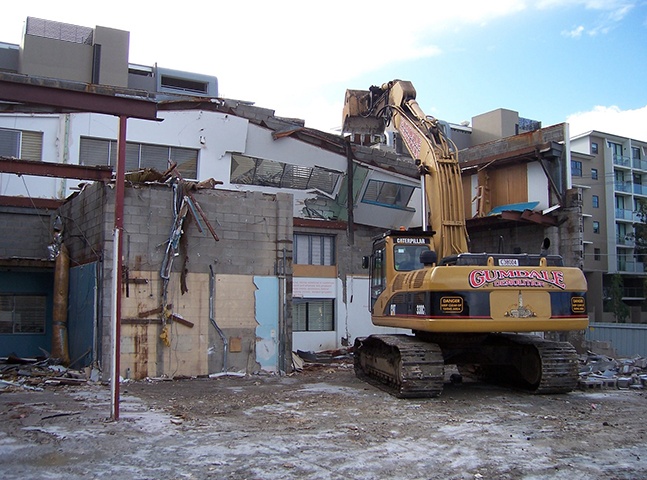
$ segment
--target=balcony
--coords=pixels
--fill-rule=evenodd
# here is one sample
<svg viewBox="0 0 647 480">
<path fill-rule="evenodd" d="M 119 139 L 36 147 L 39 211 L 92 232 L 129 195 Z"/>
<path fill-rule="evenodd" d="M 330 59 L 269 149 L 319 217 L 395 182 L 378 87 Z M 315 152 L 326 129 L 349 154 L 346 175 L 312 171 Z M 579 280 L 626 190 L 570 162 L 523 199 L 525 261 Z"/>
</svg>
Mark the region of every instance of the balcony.
<svg viewBox="0 0 647 480">
<path fill-rule="evenodd" d="M 625 273 L 645 273 L 644 264 L 641 262 L 630 262 L 619 259 L 617 264 L 618 272 Z"/>
<path fill-rule="evenodd" d="M 615 191 L 620 192 L 624 192 L 629 194 L 633 191 L 633 186 L 632 182 L 628 181 L 615 181 Z"/>
<path fill-rule="evenodd" d="M 646 160 L 638 159 L 634 158 L 633 160 L 632 158 L 632 164 L 634 169 L 638 169 L 647 171 L 647 162 Z"/>
<path fill-rule="evenodd" d="M 617 246 L 633 248 L 635 245 L 635 239 L 629 236 L 617 236 L 616 239 L 616 244 Z"/>
<path fill-rule="evenodd" d="M 647 186 L 646 186 L 639 184 L 633 184 L 633 193 L 635 194 L 647 196 Z"/>
<path fill-rule="evenodd" d="M 625 299 L 645 299 L 645 293 L 643 289 L 638 287 L 623 287 L 622 298 Z M 606 299 L 610 298 L 611 294 L 609 288 L 604 288 L 603 291 L 604 298 Z"/>
<path fill-rule="evenodd" d="M 617 166 L 625 167 L 629 168 L 633 165 L 632 164 L 630 157 L 622 156 L 623 155 L 614 154 L 613 157 L 613 164 Z"/>
<path fill-rule="evenodd" d="M 640 220 L 638 216 L 634 211 L 615 208 L 615 219 L 618 220 L 624 220 L 632 222 L 640 222 Z"/>
</svg>

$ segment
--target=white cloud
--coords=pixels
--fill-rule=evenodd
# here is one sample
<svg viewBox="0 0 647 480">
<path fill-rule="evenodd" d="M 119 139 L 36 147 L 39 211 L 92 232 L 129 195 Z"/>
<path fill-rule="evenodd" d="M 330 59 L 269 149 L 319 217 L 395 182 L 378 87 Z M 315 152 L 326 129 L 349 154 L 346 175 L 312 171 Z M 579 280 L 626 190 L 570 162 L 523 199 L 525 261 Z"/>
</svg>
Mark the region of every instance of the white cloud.
<svg viewBox="0 0 647 480">
<path fill-rule="evenodd" d="M 647 141 L 647 105 L 641 108 L 626 110 L 622 110 L 616 106 L 595 106 L 591 111 L 583 112 L 578 112 L 568 116 L 566 120 L 570 128 L 570 135 L 575 136 L 593 130 L 643 141 Z"/>
<path fill-rule="evenodd" d="M 584 27 L 581 25 L 576 27 L 569 31 L 564 31 L 563 30 L 562 35 L 569 37 L 575 38 L 579 38 L 584 30 Z"/>
</svg>

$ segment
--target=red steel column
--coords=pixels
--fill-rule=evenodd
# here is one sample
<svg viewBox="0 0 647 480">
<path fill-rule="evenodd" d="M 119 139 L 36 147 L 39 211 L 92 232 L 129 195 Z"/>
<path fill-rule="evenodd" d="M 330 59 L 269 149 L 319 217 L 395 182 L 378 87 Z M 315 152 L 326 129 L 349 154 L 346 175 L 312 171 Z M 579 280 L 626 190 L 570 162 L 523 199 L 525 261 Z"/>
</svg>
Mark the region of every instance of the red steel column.
<svg viewBox="0 0 647 480">
<path fill-rule="evenodd" d="M 126 142 L 126 131 L 127 117 L 119 116 L 119 125 L 118 150 L 115 178 L 116 185 L 115 192 L 115 218 L 114 225 L 112 297 L 112 328 L 113 345 L 112 353 L 111 402 L 112 412 L 111 417 L 114 421 L 119 419 L 119 391 L 120 369 L 120 349 L 121 315 L 122 269 L 122 242 L 124 207 L 125 178 Z"/>
</svg>

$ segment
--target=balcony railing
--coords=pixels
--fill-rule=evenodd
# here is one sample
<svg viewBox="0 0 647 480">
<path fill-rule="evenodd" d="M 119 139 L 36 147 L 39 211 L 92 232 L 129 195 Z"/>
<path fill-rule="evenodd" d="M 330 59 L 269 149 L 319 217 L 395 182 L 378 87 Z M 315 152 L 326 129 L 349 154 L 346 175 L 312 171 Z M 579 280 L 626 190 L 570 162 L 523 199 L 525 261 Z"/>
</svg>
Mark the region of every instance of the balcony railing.
<svg viewBox="0 0 647 480">
<path fill-rule="evenodd" d="M 630 210 L 619 209 L 615 209 L 615 216 L 616 220 L 625 220 L 629 221 L 636 222 L 640 221 L 636 213 Z"/>
<path fill-rule="evenodd" d="M 632 182 L 626 181 L 623 182 L 619 181 L 615 181 L 615 191 L 630 193 L 632 192 Z"/>
<path fill-rule="evenodd" d="M 647 186 L 646 186 L 639 184 L 633 184 L 633 190 L 634 194 L 643 195 L 647 195 Z"/>
<path fill-rule="evenodd" d="M 647 161 L 642 159 L 638 159 L 634 158 L 632 161 L 633 168 L 643 170 L 647 170 Z"/>
<path fill-rule="evenodd" d="M 617 236 L 616 239 L 616 244 L 620 246 L 630 247 L 634 247 L 635 245 L 635 239 L 631 237 L 627 236 Z"/>
<path fill-rule="evenodd" d="M 621 258 L 618 262 L 618 271 L 620 272 L 641 273 L 645 273 L 644 264 L 641 262 L 635 262 L 623 261 Z"/>
<path fill-rule="evenodd" d="M 622 298 L 645 298 L 645 292 L 643 288 L 637 287 L 623 287 Z M 609 298 L 611 295 L 609 288 L 603 288 L 603 294 L 605 298 Z"/>
<path fill-rule="evenodd" d="M 626 167 L 631 167 L 631 161 L 630 157 L 614 154 L 613 157 L 613 161 L 614 165 L 616 165 Z"/>
</svg>

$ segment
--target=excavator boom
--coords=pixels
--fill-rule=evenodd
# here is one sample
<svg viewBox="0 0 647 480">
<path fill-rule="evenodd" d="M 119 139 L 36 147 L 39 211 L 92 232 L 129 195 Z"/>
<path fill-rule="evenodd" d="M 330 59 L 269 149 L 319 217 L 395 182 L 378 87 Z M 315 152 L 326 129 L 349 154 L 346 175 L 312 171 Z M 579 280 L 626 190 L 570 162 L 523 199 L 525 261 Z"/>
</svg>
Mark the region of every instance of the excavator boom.
<svg viewBox="0 0 647 480">
<path fill-rule="evenodd" d="M 356 90 L 347 90 L 345 101 L 343 119 L 343 130 L 347 132 L 380 134 L 391 124 L 400 134 L 411 156 L 418 166 L 423 193 L 422 218 L 422 230 L 433 232 L 434 249 L 441 258 L 450 255 L 468 252 L 468 236 L 465 221 L 463 190 L 456 148 L 445 136 L 436 119 L 425 115 L 416 100 L 416 92 L 411 82 L 395 80 L 380 87 L 371 87 L 370 91 Z"/>
<path fill-rule="evenodd" d="M 372 255 L 367 260 L 370 270 L 370 308 L 374 325 L 411 329 L 414 335 L 373 335 L 355 340 L 355 370 L 358 377 L 381 385 L 399 397 L 437 396 L 442 392 L 444 364 L 451 364 L 470 369 L 476 365 L 480 378 L 520 386 L 534 393 L 561 393 L 571 391 L 577 383 L 577 355 L 571 343 L 547 341 L 528 332 L 583 330 L 589 324 L 586 309 L 586 281 L 580 269 L 564 266 L 560 255 L 537 254 L 469 253 L 462 183 L 456 148 L 446 136 L 436 119 L 425 115 L 416 100 L 416 91 L 409 81 L 396 80 L 365 90 L 347 90 L 343 114 L 344 133 L 379 134 L 390 128 L 395 129 L 417 165 L 423 194 L 421 228 L 387 233 L 374 239 Z M 415 262 L 406 261 L 412 254 L 419 258 Z"/>
</svg>

